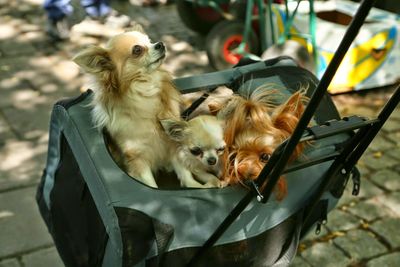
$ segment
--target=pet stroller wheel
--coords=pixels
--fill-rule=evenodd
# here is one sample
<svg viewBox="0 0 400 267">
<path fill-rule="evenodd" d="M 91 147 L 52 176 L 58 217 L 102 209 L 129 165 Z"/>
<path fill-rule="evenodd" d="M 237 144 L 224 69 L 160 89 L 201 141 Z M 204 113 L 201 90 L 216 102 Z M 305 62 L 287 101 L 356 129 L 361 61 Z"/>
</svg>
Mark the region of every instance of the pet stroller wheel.
<svg viewBox="0 0 400 267">
<path fill-rule="evenodd" d="M 222 21 L 215 26 L 209 33 L 206 40 L 206 49 L 208 58 L 211 66 L 218 70 L 230 68 L 238 63 L 240 59 L 244 56 L 244 54 L 236 51 L 243 39 L 243 35 L 245 28 L 243 22 L 237 21 Z M 257 54 L 259 49 L 258 38 L 252 29 L 250 28 L 248 40 L 245 47 L 245 52 L 248 53 Z"/>
<path fill-rule="evenodd" d="M 197 5 L 193 2 L 185 0 L 177 0 L 176 5 L 178 14 L 184 24 L 190 29 L 201 34 L 207 34 L 215 24 L 222 20 L 224 17 L 212 8 L 208 6 L 203 6 Z"/>
</svg>

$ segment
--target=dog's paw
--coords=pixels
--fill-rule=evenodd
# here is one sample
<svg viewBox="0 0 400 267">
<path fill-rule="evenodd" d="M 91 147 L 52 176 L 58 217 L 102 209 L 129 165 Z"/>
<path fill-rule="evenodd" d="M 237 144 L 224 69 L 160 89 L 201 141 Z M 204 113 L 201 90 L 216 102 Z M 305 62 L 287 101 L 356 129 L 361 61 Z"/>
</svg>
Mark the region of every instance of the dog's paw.
<svg viewBox="0 0 400 267">
<path fill-rule="evenodd" d="M 218 188 L 219 186 L 214 183 L 210 182 L 209 182 L 205 184 L 201 187 L 206 188 Z"/>
<path fill-rule="evenodd" d="M 207 188 L 222 188 L 228 185 L 223 181 L 221 181 L 217 179 L 214 179 L 204 184 L 204 187 Z"/>
<path fill-rule="evenodd" d="M 219 183 L 219 188 L 223 188 L 229 185 L 228 181 L 222 180 L 220 180 Z"/>
</svg>

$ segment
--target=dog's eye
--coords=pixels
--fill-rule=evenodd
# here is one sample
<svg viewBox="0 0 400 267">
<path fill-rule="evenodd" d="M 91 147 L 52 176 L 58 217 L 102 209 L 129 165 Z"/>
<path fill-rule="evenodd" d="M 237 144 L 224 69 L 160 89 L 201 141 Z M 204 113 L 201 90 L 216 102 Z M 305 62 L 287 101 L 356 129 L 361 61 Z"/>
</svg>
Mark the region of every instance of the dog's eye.
<svg viewBox="0 0 400 267">
<path fill-rule="evenodd" d="M 261 162 L 265 163 L 269 161 L 268 160 L 270 159 L 270 154 L 264 153 L 262 153 L 259 158 Z"/>
<path fill-rule="evenodd" d="M 194 147 L 190 149 L 191 154 L 195 155 L 193 156 L 198 156 L 202 154 L 203 153 L 201 149 L 202 148 L 196 147 Z"/>
<path fill-rule="evenodd" d="M 224 152 L 225 148 L 226 147 L 221 147 L 216 150 L 217 152 L 217 154 L 222 154 Z"/>
<path fill-rule="evenodd" d="M 137 56 L 141 54 L 142 54 L 143 50 L 143 47 L 139 45 L 135 45 L 132 49 L 132 54 Z"/>
<path fill-rule="evenodd" d="M 230 162 L 234 161 L 237 155 L 237 154 L 235 151 L 233 154 L 232 152 L 229 156 L 229 160 Z"/>
</svg>

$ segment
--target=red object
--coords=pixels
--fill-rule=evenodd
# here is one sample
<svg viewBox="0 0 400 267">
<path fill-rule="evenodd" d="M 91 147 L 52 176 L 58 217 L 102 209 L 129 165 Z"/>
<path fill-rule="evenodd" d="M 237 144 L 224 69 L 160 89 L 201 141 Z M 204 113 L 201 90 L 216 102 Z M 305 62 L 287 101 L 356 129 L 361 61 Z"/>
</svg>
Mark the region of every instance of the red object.
<svg viewBox="0 0 400 267">
<path fill-rule="evenodd" d="M 231 35 L 225 42 L 222 49 L 223 57 L 225 60 L 227 62 L 234 65 L 238 63 L 239 61 L 243 56 L 232 51 L 235 49 L 239 46 L 243 39 L 243 35 Z M 248 49 L 247 44 L 246 46 L 246 52 Z"/>
</svg>

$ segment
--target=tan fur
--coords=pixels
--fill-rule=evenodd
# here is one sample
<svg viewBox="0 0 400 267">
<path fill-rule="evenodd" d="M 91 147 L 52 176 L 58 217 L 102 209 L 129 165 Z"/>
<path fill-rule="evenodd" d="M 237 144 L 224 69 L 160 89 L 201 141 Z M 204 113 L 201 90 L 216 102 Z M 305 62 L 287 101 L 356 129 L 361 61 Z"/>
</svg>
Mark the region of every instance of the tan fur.
<svg viewBox="0 0 400 267">
<path fill-rule="evenodd" d="M 224 157 L 225 162 L 224 175 L 225 181 L 229 184 L 244 184 L 244 180 L 249 179 L 256 179 L 265 165 L 266 160 L 261 160 L 262 155 L 272 155 L 273 151 L 285 140 L 292 134 L 304 109 L 303 103 L 305 99 L 303 91 L 296 92 L 283 104 L 276 106 L 271 104 L 275 93 L 262 92 L 263 90 L 257 90 L 246 99 L 240 96 L 234 96 L 232 100 L 219 108 L 218 116 L 222 116 L 226 121 L 224 137 L 227 147 Z M 287 185 L 284 177 L 280 177 L 275 189 L 277 199 L 281 200 L 287 195 Z M 305 146 L 299 144 L 291 158 L 291 161 L 296 159 L 301 153 Z"/>
<path fill-rule="evenodd" d="M 152 187 L 157 187 L 152 173 L 170 165 L 169 154 L 171 142 L 166 136 L 159 123 L 159 119 L 172 118 L 177 119 L 180 115 L 179 108 L 181 100 L 181 96 L 172 83 L 172 78 L 170 74 L 160 68 L 166 51 L 150 41 L 141 28 L 137 26 L 136 31 L 126 32 L 112 37 L 105 47 L 92 46 L 82 51 L 75 56 L 74 61 L 94 78 L 93 118 L 96 126 L 101 129 L 106 128 L 111 137 L 122 153 L 123 157 L 123 163 L 129 175 Z"/>
</svg>

